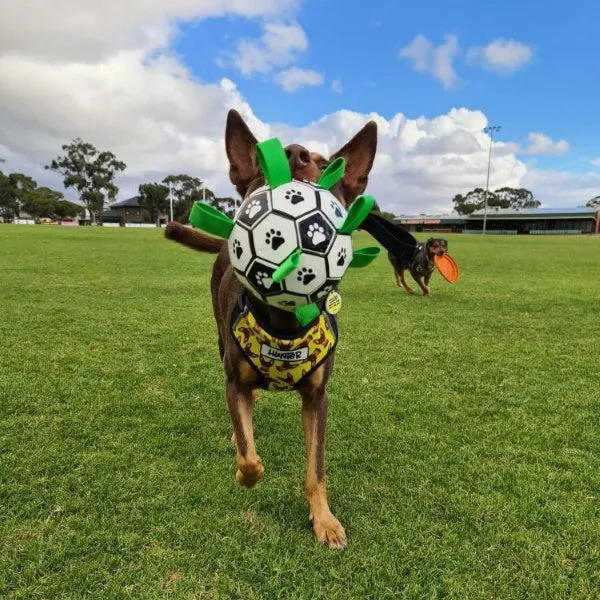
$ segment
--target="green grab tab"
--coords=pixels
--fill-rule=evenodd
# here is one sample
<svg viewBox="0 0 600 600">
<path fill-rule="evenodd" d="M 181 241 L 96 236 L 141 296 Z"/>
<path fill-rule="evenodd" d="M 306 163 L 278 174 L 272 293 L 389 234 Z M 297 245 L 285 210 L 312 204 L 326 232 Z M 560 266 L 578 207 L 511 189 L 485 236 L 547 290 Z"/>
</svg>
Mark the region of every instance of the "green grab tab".
<svg viewBox="0 0 600 600">
<path fill-rule="evenodd" d="M 345 170 L 345 159 L 342 157 L 337 157 L 323 172 L 318 181 L 318 185 L 325 189 L 330 189 L 343 177 Z"/>
<path fill-rule="evenodd" d="M 195 201 L 189 217 L 189 222 L 195 227 L 215 236 L 227 239 L 231 233 L 235 223 L 228 217 L 215 208 L 200 201 Z"/>
<path fill-rule="evenodd" d="M 349 234 L 359 227 L 374 207 L 375 201 L 373 197 L 369 195 L 362 195 L 357 197 L 350 207 L 343 223 L 338 231 L 343 234 Z"/>
<path fill-rule="evenodd" d="M 381 247 L 377 246 L 369 246 L 353 251 L 353 258 L 348 268 L 360 268 L 368 266 L 382 251 Z"/>
<path fill-rule="evenodd" d="M 271 139 L 257 143 L 257 151 L 258 161 L 266 181 L 270 188 L 274 189 L 291 181 L 292 177 L 288 159 L 282 146 L 278 138 Z"/>
<path fill-rule="evenodd" d="M 316 319 L 320 314 L 320 310 L 316 304 L 312 303 L 295 308 L 293 312 L 298 320 L 302 326 L 306 326 Z"/>
<path fill-rule="evenodd" d="M 278 283 L 282 281 L 287 275 L 299 267 L 300 259 L 302 252 L 301 248 L 298 248 L 284 260 L 280 266 L 274 271 L 271 277 L 272 280 Z"/>
</svg>

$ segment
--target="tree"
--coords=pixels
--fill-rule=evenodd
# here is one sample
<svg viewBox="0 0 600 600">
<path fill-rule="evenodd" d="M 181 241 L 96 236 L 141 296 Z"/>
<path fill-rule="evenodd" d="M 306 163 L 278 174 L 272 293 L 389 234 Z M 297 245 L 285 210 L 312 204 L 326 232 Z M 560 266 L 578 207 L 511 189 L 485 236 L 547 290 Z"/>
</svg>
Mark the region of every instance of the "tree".
<svg viewBox="0 0 600 600">
<path fill-rule="evenodd" d="M 60 198 L 55 204 L 54 213 L 57 218 L 62 219 L 68 217 L 75 217 L 82 211 L 82 207 L 76 204 L 66 200 Z"/>
<path fill-rule="evenodd" d="M 55 216 L 56 206 L 57 202 L 63 199 L 63 194 L 59 192 L 46 187 L 42 187 L 29 190 L 23 194 L 22 209 L 34 218 L 49 218 Z"/>
<path fill-rule="evenodd" d="M 11 173 L 6 175 L 0 171 L 0 215 L 4 217 L 13 218 L 18 218 L 25 196 L 37 187 L 36 183 L 32 178 L 20 173 Z"/>
<path fill-rule="evenodd" d="M 207 188 L 203 191 L 203 182 L 198 178 L 184 174 L 178 175 L 169 175 L 163 179 L 163 184 L 167 185 L 173 194 L 175 198 L 173 205 L 173 220 L 183 223 L 188 221 L 191 209 L 195 201 L 202 201 L 204 197 L 207 202 L 212 204 L 214 200 L 214 194 L 211 190 Z"/>
<path fill-rule="evenodd" d="M 487 204 L 489 208 L 515 209 L 532 208 L 537 208 L 542 204 L 535 199 L 532 192 L 524 188 L 516 188 L 504 187 L 494 191 L 488 191 L 487 196 Z M 460 214 L 468 215 L 478 210 L 483 210 L 485 205 L 486 191 L 481 188 L 475 188 L 467 193 L 466 195 L 458 194 L 452 200 L 456 211 Z"/>
<path fill-rule="evenodd" d="M 375 201 L 374 206 L 371 212 L 374 214 L 381 216 L 386 219 L 388 220 L 392 220 L 395 216 L 394 214 L 389 212 L 383 211 L 381 209 L 377 202 L 378 201 Z"/>
<path fill-rule="evenodd" d="M 211 205 L 219 210 L 227 216 L 233 219 L 235 214 L 236 206 L 236 199 L 229 197 L 216 197 L 212 196 L 210 203 Z"/>
<path fill-rule="evenodd" d="M 63 177 L 63 183 L 66 188 L 75 187 L 79 192 L 80 200 L 89 211 L 93 222 L 97 220 L 103 210 L 106 199 L 114 200 L 119 189 L 114 183 L 115 175 L 126 168 L 126 164 L 118 160 L 112 152 L 98 150 L 91 144 L 83 141 L 79 138 L 75 138 L 71 143 L 63 146 L 64 155 L 56 157 L 45 168 L 60 173 Z"/>
<path fill-rule="evenodd" d="M 159 214 L 166 212 L 169 206 L 169 189 L 167 185 L 156 183 L 148 183 L 139 185 L 139 203 L 142 209 L 147 211 L 150 221 L 156 223 Z"/>
<path fill-rule="evenodd" d="M 600 195 L 593 198 L 586 203 L 586 207 L 593 208 L 600 208 Z"/>
</svg>

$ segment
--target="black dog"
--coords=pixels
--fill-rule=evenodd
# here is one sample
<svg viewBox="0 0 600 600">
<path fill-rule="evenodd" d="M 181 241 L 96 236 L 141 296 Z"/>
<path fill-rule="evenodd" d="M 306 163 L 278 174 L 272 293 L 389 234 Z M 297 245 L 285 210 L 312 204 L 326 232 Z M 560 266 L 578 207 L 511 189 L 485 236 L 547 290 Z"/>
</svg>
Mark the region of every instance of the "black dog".
<svg viewBox="0 0 600 600">
<path fill-rule="evenodd" d="M 425 296 L 430 296 L 429 282 L 434 269 L 434 256 L 438 255 L 442 256 L 447 252 L 448 244 L 446 240 L 441 238 L 430 238 L 424 243 L 418 243 L 415 249 L 400 255 L 395 255 L 388 251 L 388 258 L 394 269 L 396 284 L 403 287 L 409 295 L 415 293 L 407 284 L 404 277 L 404 272 L 407 268 Z"/>
</svg>

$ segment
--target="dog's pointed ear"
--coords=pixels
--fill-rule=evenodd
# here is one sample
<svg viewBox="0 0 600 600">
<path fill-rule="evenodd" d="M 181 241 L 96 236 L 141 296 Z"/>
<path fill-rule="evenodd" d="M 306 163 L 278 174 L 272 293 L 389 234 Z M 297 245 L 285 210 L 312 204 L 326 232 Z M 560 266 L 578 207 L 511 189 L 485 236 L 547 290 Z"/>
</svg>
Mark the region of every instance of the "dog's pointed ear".
<svg viewBox="0 0 600 600">
<path fill-rule="evenodd" d="M 259 168 L 256 150 L 257 140 L 237 110 L 231 109 L 227 116 L 225 138 L 226 151 L 230 166 L 229 176 L 232 183 L 236 188 L 239 194 L 244 198 L 249 184 L 259 175 Z"/>
<path fill-rule="evenodd" d="M 339 157 L 343 157 L 346 162 L 345 173 L 340 183 L 345 201 L 348 206 L 356 197 L 364 192 L 367 186 L 369 173 L 373 165 L 377 147 L 377 124 L 373 121 L 369 121 L 358 133 L 330 158 L 331 162 Z"/>
</svg>

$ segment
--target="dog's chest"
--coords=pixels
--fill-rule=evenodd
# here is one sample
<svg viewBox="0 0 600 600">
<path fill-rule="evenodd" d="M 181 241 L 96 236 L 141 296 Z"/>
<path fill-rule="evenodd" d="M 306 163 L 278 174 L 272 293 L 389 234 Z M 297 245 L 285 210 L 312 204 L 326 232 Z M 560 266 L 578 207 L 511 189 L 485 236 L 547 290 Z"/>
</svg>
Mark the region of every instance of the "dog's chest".
<svg viewBox="0 0 600 600">
<path fill-rule="evenodd" d="M 263 388 L 273 391 L 288 391 L 296 389 L 304 379 L 324 362 L 333 350 L 337 341 L 337 331 L 334 318 L 324 313 L 297 338 L 283 339 L 274 335 L 259 324 L 249 308 L 245 306 L 237 315 L 233 315 L 231 330 L 234 338 L 248 361 L 260 375 Z"/>
</svg>

